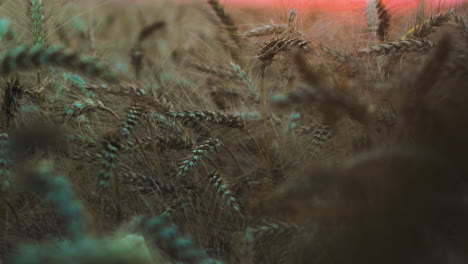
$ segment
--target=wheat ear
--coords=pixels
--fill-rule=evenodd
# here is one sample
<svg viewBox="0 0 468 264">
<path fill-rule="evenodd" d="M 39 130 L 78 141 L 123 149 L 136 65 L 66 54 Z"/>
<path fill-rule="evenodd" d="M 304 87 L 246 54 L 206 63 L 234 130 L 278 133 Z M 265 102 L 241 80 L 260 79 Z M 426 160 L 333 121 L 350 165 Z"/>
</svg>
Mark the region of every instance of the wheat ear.
<svg viewBox="0 0 468 264">
<path fill-rule="evenodd" d="M 252 264 L 254 263 L 255 255 L 255 242 L 251 227 L 247 227 L 243 235 L 240 246 L 239 250 L 239 254 L 240 263 L 248 264 Z"/>
<path fill-rule="evenodd" d="M 45 43 L 45 35 L 46 35 L 45 31 L 44 18 L 45 18 L 44 13 L 42 0 L 30 0 L 30 2 L 31 8 L 30 6 L 32 29 L 33 37 L 34 41 L 34 45 L 44 45 Z"/>
<path fill-rule="evenodd" d="M 109 82 L 117 82 L 117 74 L 109 69 L 103 62 L 94 57 L 82 56 L 65 48 L 59 47 L 30 46 L 23 45 L 9 50 L 0 57 L 0 74 L 5 75 L 14 71 L 25 70 L 43 65 L 47 65 L 60 67 L 73 70 L 77 70 L 90 77 L 102 78 Z"/>
<path fill-rule="evenodd" d="M 431 57 L 422 68 L 421 72 L 417 75 L 412 84 L 411 90 L 407 91 L 409 92 L 407 97 L 405 97 L 406 102 L 404 108 L 407 117 L 418 118 L 420 113 L 420 109 L 425 106 L 421 101 L 431 89 L 443 73 L 444 68 L 450 60 L 450 55 L 453 51 L 453 37 L 447 33 L 441 39 L 438 46 L 434 51 Z"/>
<path fill-rule="evenodd" d="M 450 20 L 450 19 L 453 14 L 453 10 L 448 10 L 447 12 L 439 14 L 420 24 L 416 25 L 405 33 L 401 38 L 402 40 L 412 38 L 418 39 L 425 38 L 430 34 L 436 30 L 434 29 L 443 25 Z"/>
<path fill-rule="evenodd" d="M 178 168 L 176 175 L 176 177 L 180 177 L 185 175 L 190 172 L 193 168 L 197 166 L 201 160 L 206 159 L 211 152 L 215 152 L 218 148 L 222 146 L 222 143 L 217 139 L 209 139 L 197 146 L 192 150 L 192 154 L 183 161 Z"/>
<path fill-rule="evenodd" d="M 297 15 L 297 11 L 298 10 L 294 9 L 289 10 L 287 21 L 286 24 L 274 24 L 264 25 L 253 29 L 242 34 L 242 36 L 246 38 L 251 37 L 258 37 L 270 35 L 279 35 L 286 32 L 302 37 L 303 39 L 307 39 L 307 36 L 296 28 L 293 25 Z"/>
<path fill-rule="evenodd" d="M 329 48 L 322 43 L 319 46 L 321 50 L 325 52 L 326 54 L 332 58 L 336 59 L 338 61 L 343 63 L 347 63 L 353 61 L 353 56 L 351 55 L 344 54 L 336 50 L 333 50 Z"/>
<path fill-rule="evenodd" d="M 229 80 L 240 81 L 238 76 L 237 76 L 231 71 L 227 69 L 225 69 L 219 66 L 209 66 L 199 63 L 191 63 L 190 66 L 198 71 L 223 79 Z"/>
<path fill-rule="evenodd" d="M 368 121 L 368 108 L 354 98 L 347 94 L 334 89 L 330 89 L 323 81 L 320 75 L 310 66 L 301 52 L 295 52 L 293 58 L 295 60 L 298 70 L 302 74 L 305 81 L 308 85 L 300 86 L 298 90 L 291 92 L 288 96 L 278 95 L 272 98 L 274 104 L 281 106 L 285 106 L 308 103 L 317 103 L 343 110 L 346 113 L 352 118 L 360 122 L 364 123 Z"/>
<path fill-rule="evenodd" d="M 33 44 L 42 46 L 45 45 L 45 38 L 46 34 L 45 32 L 44 13 L 42 0 L 30 0 L 31 7 L 30 10 L 31 14 L 32 32 L 34 41 Z M 37 67 L 37 85 L 40 86 L 41 84 L 41 73 L 39 67 Z"/>
<path fill-rule="evenodd" d="M 233 128 L 244 128 L 244 121 L 240 117 L 230 114 L 214 111 L 180 111 L 176 112 L 172 111 L 167 112 L 172 118 L 177 119 L 183 121 L 195 121 L 211 123 Z"/>
<path fill-rule="evenodd" d="M 70 182 L 64 177 L 54 177 L 52 174 L 52 167 L 50 163 L 46 161 L 42 161 L 40 164 L 30 171 L 26 172 L 27 182 L 31 189 L 35 190 L 50 203 L 56 207 L 57 214 L 65 222 L 66 232 L 70 239 L 78 240 L 84 237 L 85 233 L 85 225 L 83 217 L 83 209 L 80 203 L 76 199 Z"/>
<path fill-rule="evenodd" d="M 219 194 L 229 207 L 240 213 L 240 206 L 237 200 L 233 195 L 231 189 L 230 191 L 229 186 L 224 183 L 223 179 L 220 175 L 218 171 L 214 171 L 209 173 L 208 177 L 210 182 Z"/>
<path fill-rule="evenodd" d="M 365 56 L 363 55 L 375 56 L 396 55 L 411 52 L 425 52 L 435 47 L 435 43 L 426 40 L 418 39 L 407 39 L 405 40 L 396 41 L 392 42 L 388 42 L 373 46 L 369 48 L 358 50 L 355 54 L 358 56 Z"/>
<path fill-rule="evenodd" d="M 102 168 L 99 172 L 98 177 L 98 189 L 101 190 L 107 189 L 109 186 L 115 169 L 117 165 L 118 157 L 119 153 L 122 149 L 121 139 L 120 134 L 115 132 L 112 132 L 105 135 L 102 142 L 102 148 L 100 157 L 100 161 Z"/>
<path fill-rule="evenodd" d="M 243 70 L 241 66 L 236 64 L 232 62 L 229 63 L 229 64 L 236 75 L 237 76 L 241 79 L 242 83 L 247 87 L 252 94 L 253 99 L 257 101 L 258 101 L 260 96 L 258 92 L 256 87 L 253 82 L 249 77 L 245 71 Z"/>
<path fill-rule="evenodd" d="M 297 10 L 295 9 L 290 9 L 288 13 L 287 24 L 288 26 L 292 26 L 292 25 L 294 22 L 296 18 L 297 14 Z"/>
<path fill-rule="evenodd" d="M 160 247 L 176 262 L 195 264 L 214 264 L 215 262 L 209 258 L 205 251 L 197 249 L 190 238 L 180 234 L 178 228 L 168 223 L 168 217 L 163 215 L 153 218 L 145 217 L 141 217 L 137 220 L 138 222 L 139 229 L 145 232 L 150 233 L 157 244 Z"/>
<path fill-rule="evenodd" d="M 320 125 L 312 128 L 311 127 L 301 126 L 298 130 L 299 134 L 312 134 L 312 141 L 309 148 L 315 155 L 318 155 L 323 148 L 324 148 L 326 144 L 330 143 L 333 139 L 334 135 L 333 129 L 328 126 L 324 125 Z"/>
<path fill-rule="evenodd" d="M 379 24 L 377 9 L 376 0 L 368 0 L 366 5 L 365 8 L 365 13 L 368 26 L 370 31 L 375 38 L 377 36 L 378 22 Z"/>
<path fill-rule="evenodd" d="M 0 41 L 9 40 L 10 40 L 14 38 L 16 33 L 11 27 L 11 21 L 7 19 L 0 19 Z"/>
<path fill-rule="evenodd" d="M 109 113 L 118 118 L 118 117 L 115 112 L 111 109 L 105 106 L 101 101 L 97 100 L 93 100 L 89 98 L 85 98 L 82 100 L 73 102 L 72 106 L 65 109 L 63 116 L 63 121 L 66 122 L 72 118 L 80 116 L 89 113 L 95 112 L 96 110 L 100 110 Z"/>
<path fill-rule="evenodd" d="M 159 30 L 165 27 L 166 26 L 166 22 L 164 21 L 157 21 L 145 27 L 140 31 L 137 41 L 137 46 L 141 45 L 141 43 L 154 33 Z"/>
<path fill-rule="evenodd" d="M 245 38 L 266 36 L 276 34 L 280 34 L 287 31 L 290 27 L 286 24 L 268 24 L 270 25 L 266 25 L 255 28 L 244 33 L 241 35 Z"/>
<path fill-rule="evenodd" d="M 68 263 L 72 264 L 85 263 L 92 263 L 109 264 L 113 263 L 126 264 L 132 264 L 136 263 L 143 264 L 150 264 L 154 262 L 152 259 L 143 237 L 139 235 L 132 234 L 128 234 L 121 239 L 108 238 L 98 239 L 88 236 L 80 240 L 71 242 L 69 241 L 60 241 L 57 239 L 52 242 L 48 241 L 40 244 L 36 243 L 23 246 L 16 255 L 14 259 L 9 263 L 18 264 L 55 264 Z M 161 253 L 155 250 L 156 254 Z"/>
<path fill-rule="evenodd" d="M 186 139 L 182 136 L 176 135 L 170 134 L 172 135 L 157 135 L 156 138 L 156 145 L 159 149 L 164 150 L 170 149 L 183 150 L 189 149 L 193 148 L 194 144 L 190 139 Z M 151 149 L 155 146 L 153 146 L 152 138 L 151 137 L 147 137 L 143 139 L 145 140 L 144 147 L 146 149 Z M 132 143 L 128 142 L 129 147 L 134 147 L 136 143 Z"/>
<path fill-rule="evenodd" d="M 161 191 L 164 190 L 168 191 L 173 189 L 172 186 L 163 183 L 156 178 L 152 177 L 148 177 L 144 175 L 135 173 L 131 171 L 129 171 L 131 172 L 119 174 L 122 179 L 122 183 L 135 186 L 135 187 L 130 190 L 134 191 L 143 192 L 155 190 Z"/>
<path fill-rule="evenodd" d="M 455 19 L 455 21 L 464 35 L 465 35 L 465 38 L 468 38 L 468 24 L 465 19 L 457 15 L 454 15 Z"/>
<path fill-rule="evenodd" d="M 143 28 L 140 32 L 137 39 L 136 43 L 132 49 L 130 53 L 131 63 L 134 69 L 135 75 L 138 80 L 140 77 L 141 70 L 143 69 L 143 63 L 144 53 L 142 48 L 142 44 L 144 40 L 146 40 L 150 36 L 157 31 L 161 29 L 166 25 L 165 21 L 157 21 Z"/>
<path fill-rule="evenodd" d="M 365 8 L 366 17 L 370 32 L 372 32 L 372 35 L 376 37 L 378 36 L 380 41 L 385 41 L 387 38 L 390 25 L 390 16 L 388 11 L 384 3 L 380 0 L 369 0 Z"/>
<path fill-rule="evenodd" d="M 224 8 L 218 0 L 208 0 L 208 2 L 212 9 L 213 9 L 223 25 L 224 25 L 231 39 L 233 40 L 238 44 L 240 44 L 239 34 L 238 33 L 238 29 L 234 22 L 234 21 L 228 13 L 226 13 Z"/>
<path fill-rule="evenodd" d="M 271 39 L 264 45 L 259 54 L 259 60 L 266 65 L 270 64 L 273 60 L 276 55 L 280 52 L 289 50 L 289 49 L 294 47 L 299 48 L 305 52 L 309 52 L 310 48 L 308 45 L 309 41 L 296 37 L 288 37 L 278 36 L 280 37 L 275 37 Z"/>
<path fill-rule="evenodd" d="M 137 103 L 135 103 L 125 112 L 127 112 L 126 116 L 124 120 L 121 125 L 122 127 L 120 133 L 122 137 L 127 137 L 135 128 L 144 113 L 144 108 Z"/>
<path fill-rule="evenodd" d="M 291 224 L 283 222 L 276 220 L 269 220 L 264 222 L 264 224 L 253 228 L 251 230 L 256 241 L 267 238 L 278 237 L 282 236 L 282 237 L 294 234 L 301 233 L 304 229 L 304 227 L 295 224 Z"/>
</svg>

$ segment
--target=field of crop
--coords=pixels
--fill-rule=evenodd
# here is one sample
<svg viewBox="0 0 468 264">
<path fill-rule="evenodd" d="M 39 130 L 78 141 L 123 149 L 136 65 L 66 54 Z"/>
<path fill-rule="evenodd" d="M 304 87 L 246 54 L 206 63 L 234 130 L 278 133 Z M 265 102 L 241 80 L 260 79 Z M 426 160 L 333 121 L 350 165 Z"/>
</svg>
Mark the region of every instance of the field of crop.
<svg viewBox="0 0 468 264">
<path fill-rule="evenodd" d="M 468 263 L 468 36 L 467 5 L 420 4 L 413 10 L 396 8 L 393 1 L 371 0 L 362 8 L 351 5 L 348 11 L 330 14 L 314 8 L 272 8 L 258 9 L 225 5 L 217 0 L 134 3 L 82 0 L 0 0 L 0 94 L 3 98 L 0 117 L 0 263 L 27 264 L 93 264 L 206 263 L 247 264 L 304 263 L 325 264 Z"/>
</svg>

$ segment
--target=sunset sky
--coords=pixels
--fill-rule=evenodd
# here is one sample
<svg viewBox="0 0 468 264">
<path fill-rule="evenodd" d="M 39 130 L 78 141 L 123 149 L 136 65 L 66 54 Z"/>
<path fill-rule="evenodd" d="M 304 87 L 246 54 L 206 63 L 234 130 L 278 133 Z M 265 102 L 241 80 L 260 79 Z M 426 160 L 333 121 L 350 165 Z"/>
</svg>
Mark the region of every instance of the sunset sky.
<svg viewBox="0 0 468 264">
<path fill-rule="evenodd" d="M 351 6 L 361 6 L 366 4 L 367 0 L 224 0 L 223 3 L 226 4 L 237 4 L 259 6 L 277 5 L 282 6 L 288 7 L 295 6 L 314 6 L 328 9 L 332 9 L 338 10 L 347 9 Z M 414 7 L 417 5 L 418 0 L 387 0 L 383 2 L 385 2 L 391 6 L 393 5 L 396 6 L 403 7 L 405 6 L 409 8 Z M 460 3 L 464 2 L 468 2 L 468 0 L 426 0 L 426 4 L 430 5 L 439 6 L 441 2 L 443 5 L 450 6 L 455 6 Z"/>
<path fill-rule="evenodd" d="M 340 11 L 363 7 L 368 0 L 220 0 L 225 5 L 236 5 L 260 7 L 283 7 L 287 8 L 296 7 L 308 7 L 321 9 L 325 9 L 331 11 Z M 410 9 L 415 8 L 419 0 L 383 0 L 390 8 L 405 9 Z M 441 7 L 439 6 L 451 7 L 455 7 L 461 3 L 468 3 L 468 0 L 425 0 L 426 6 Z M 148 2 L 148 3 L 161 1 L 163 0 L 110 0 L 108 1 L 121 2 Z M 194 1 L 192 0 L 173 0 L 176 1 Z M 199 0 L 203 2 L 207 0 Z"/>
<path fill-rule="evenodd" d="M 275 4 L 291 5 L 292 4 L 306 4 L 335 5 L 346 5 L 352 3 L 364 3 L 368 0 L 224 0 L 220 1 L 227 4 L 232 3 L 252 4 L 256 5 Z M 436 4 L 440 3 L 453 4 L 459 2 L 463 2 L 463 0 L 426 0 L 425 3 L 432 3 Z M 414 5 L 419 1 L 417 0 L 388 0 L 384 2 L 393 3 Z"/>
</svg>

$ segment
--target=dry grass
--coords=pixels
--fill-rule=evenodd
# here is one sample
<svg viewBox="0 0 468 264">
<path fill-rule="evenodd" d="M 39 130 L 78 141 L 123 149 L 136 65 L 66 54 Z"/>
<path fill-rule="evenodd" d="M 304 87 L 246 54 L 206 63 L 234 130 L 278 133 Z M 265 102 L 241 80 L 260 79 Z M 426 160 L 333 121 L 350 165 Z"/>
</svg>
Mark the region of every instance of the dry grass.
<svg viewBox="0 0 468 264">
<path fill-rule="evenodd" d="M 145 5 L 70 1 L 32 1 L 0 1 L 0 24 L 2 108 L 0 123 L 0 262 L 5 263 L 248 263 L 465 263 L 468 259 L 467 197 L 468 155 L 468 105 L 467 31 L 464 7 L 440 11 L 412 27 L 413 14 L 397 14 L 382 1 L 374 1 L 343 24 L 325 24 L 326 14 L 293 9 L 277 12 L 230 8 L 215 0 L 177 4 L 169 1 Z M 367 21 L 361 25 L 350 21 Z M 411 25 L 409 32 L 402 24 Z"/>
</svg>

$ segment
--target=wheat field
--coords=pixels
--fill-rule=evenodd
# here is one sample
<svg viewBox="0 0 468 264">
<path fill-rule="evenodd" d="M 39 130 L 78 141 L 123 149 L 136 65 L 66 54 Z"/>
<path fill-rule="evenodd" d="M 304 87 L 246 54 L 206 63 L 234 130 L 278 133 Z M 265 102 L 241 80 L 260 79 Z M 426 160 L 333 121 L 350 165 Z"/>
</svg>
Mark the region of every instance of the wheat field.
<svg viewBox="0 0 468 264">
<path fill-rule="evenodd" d="M 263 9 L 226 5 L 221 1 L 159 1 L 129 4 L 124 1 L 0 0 L 0 82 L 2 101 L 0 120 L 0 263 L 27 264 L 72 264 L 227 263 L 240 264 L 311 263 L 322 264 L 468 263 L 468 26 L 466 5 L 420 4 L 412 11 L 397 8 L 393 0 L 369 0 L 364 7 L 350 4 L 348 12 L 330 13 L 318 9 L 270 7 Z"/>
</svg>

